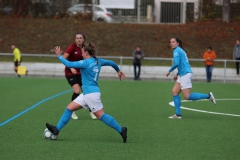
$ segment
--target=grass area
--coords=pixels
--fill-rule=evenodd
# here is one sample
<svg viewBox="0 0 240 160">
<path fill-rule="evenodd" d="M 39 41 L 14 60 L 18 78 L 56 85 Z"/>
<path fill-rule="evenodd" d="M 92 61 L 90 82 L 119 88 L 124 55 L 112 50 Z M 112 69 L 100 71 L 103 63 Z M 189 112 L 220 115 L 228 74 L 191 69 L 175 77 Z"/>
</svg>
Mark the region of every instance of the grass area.
<svg viewBox="0 0 240 160">
<path fill-rule="evenodd" d="M 105 112 L 113 116 L 120 124 L 128 127 L 128 140 L 126 144 L 122 143 L 121 136 L 114 130 L 108 127 L 99 120 L 92 120 L 89 115 L 88 111 L 84 110 L 77 111 L 80 120 L 70 120 L 69 124 L 62 129 L 57 140 L 53 141 L 45 140 L 43 136 L 46 122 L 56 124 L 64 111 L 66 106 L 70 101 L 71 93 L 69 86 L 64 78 L 33 78 L 27 77 L 21 78 L 5 77 L 1 77 L 0 82 L 0 93 L 1 97 L 0 106 L 1 111 L 0 122 L 1 143 L 0 159 L 43 159 L 95 159 L 99 160 L 104 159 L 139 159 L 216 159 L 220 160 L 231 159 L 238 159 L 239 155 L 240 140 L 239 133 L 239 116 L 232 116 L 212 114 L 186 110 L 182 109 L 183 119 L 179 120 L 167 118 L 174 113 L 174 108 L 168 104 L 172 101 L 171 90 L 174 82 L 146 81 L 128 81 L 106 80 L 100 80 L 99 84 L 102 94 L 102 100 Z M 209 111 L 209 112 L 226 113 L 240 115 L 239 100 L 240 91 L 238 84 L 204 83 L 198 83 L 194 82 L 192 91 L 206 93 L 213 92 L 217 101 L 217 106 L 208 101 L 183 102 L 182 106 L 193 109 Z M 27 112 L 13 119 L 9 122 L 1 126 L 5 122 L 23 111 Z M 33 109 L 27 111 L 31 106 Z"/>
</svg>

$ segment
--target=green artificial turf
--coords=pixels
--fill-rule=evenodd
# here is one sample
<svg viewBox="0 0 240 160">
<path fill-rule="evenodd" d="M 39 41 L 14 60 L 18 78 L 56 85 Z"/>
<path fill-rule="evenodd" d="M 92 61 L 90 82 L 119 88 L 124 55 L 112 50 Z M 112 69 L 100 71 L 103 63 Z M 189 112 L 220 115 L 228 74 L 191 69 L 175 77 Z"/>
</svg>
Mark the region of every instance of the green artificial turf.
<svg viewBox="0 0 240 160">
<path fill-rule="evenodd" d="M 187 108 L 211 112 L 232 114 L 237 116 L 212 114 L 182 109 L 182 114 L 183 118 L 180 120 L 167 118 L 175 113 L 174 108 L 168 104 L 172 101 L 171 90 L 175 82 L 157 81 L 137 81 L 127 80 L 123 81 L 115 80 L 100 80 L 99 85 L 101 89 L 101 97 L 105 112 L 114 117 L 119 124 L 128 128 L 128 138 L 127 143 L 123 143 L 120 135 L 113 129 L 107 126 L 99 120 L 92 120 L 87 110 L 80 110 L 76 112 L 79 118 L 78 120 L 72 120 L 61 130 L 57 140 L 45 140 L 43 134 L 46 122 L 56 125 L 58 121 L 71 99 L 72 91 L 65 78 L 37 78 L 25 77 L 21 78 L 11 77 L 0 77 L 0 147 L 0 160 L 22 159 L 26 160 L 31 159 L 42 159 L 91 160 L 120 160 L 124 159 L 129 160 L 152 160 L 161 159 L 166 160 L 175 159 L 184 160 L 188 159 L 191 160 L 216 159 L 220 160 L 233 159 L 238 159 L 240 154 L 239 150 L 240 146 L 240 129 L 239 125 L 240 119 L 240 95 L 239 84 L 203 83 L 193 82 L 192 92 L 209 93 L 211 90 L 217 100 L 217 106 L 208 101 L 182 102 L 182 106 Z"/>
</svg>

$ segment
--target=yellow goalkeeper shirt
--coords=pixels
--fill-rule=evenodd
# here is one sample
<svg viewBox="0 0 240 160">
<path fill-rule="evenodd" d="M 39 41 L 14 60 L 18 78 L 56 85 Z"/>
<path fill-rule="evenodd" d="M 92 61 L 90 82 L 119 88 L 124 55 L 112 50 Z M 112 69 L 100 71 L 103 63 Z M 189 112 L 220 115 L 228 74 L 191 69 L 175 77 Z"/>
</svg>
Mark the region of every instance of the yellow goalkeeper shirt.
<svg viewBox="0 0 240 160">
<path fill-rule="evenodd" d="M 21 57 L 21 54 L 19 49 L 17 48 L 16 47 L 13 51 L 14 57 L 14 63 L 16 61 L 20 61 Z"/>
</svg>

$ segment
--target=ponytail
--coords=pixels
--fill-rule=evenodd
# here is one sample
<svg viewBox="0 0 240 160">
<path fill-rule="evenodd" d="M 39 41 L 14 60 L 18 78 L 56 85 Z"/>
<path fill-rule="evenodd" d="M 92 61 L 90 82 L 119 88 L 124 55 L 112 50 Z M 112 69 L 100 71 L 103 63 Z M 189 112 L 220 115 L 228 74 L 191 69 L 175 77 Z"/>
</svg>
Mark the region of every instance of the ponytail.
<svg viewBox="0 0 240 160">
<path fill-rule="evenodd" d="M 173 38 L 179 43 L 179 47 L 181 47 L 187 54 L 187 52 L 184 48 L 183 49 L 182 42 L 179 38 L 175 37 Z"/>
<path fill-rule="evenodd" d="M 97 64 L 98 64 L 98 60 L 96 56 L 96 50 L 94 45 L 91 41 L 90 43 L 84 45 L 84 50 L 88 52 L 89 54 L 90 55 L 97 60 Z"/>
</svg>

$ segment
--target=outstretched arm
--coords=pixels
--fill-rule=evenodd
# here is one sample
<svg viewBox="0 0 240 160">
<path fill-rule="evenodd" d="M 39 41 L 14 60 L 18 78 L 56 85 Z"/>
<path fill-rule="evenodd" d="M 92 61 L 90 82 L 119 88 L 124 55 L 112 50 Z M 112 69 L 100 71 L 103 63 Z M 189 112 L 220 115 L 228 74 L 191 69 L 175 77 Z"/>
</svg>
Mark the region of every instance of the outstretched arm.
<svg viewBox="0 0 240 160">
<path fill-rule="evenodd" d="M 109 66 L 113 67 L 118 74 L 118 76 L 120 80 L 125 79 L 125 74 L 121 71 L 120 70 L 118 66 L 114 61 L 102 59 L 99 59 L 99 61 L 100 61 L 102 66 Z"/>
</svg>

